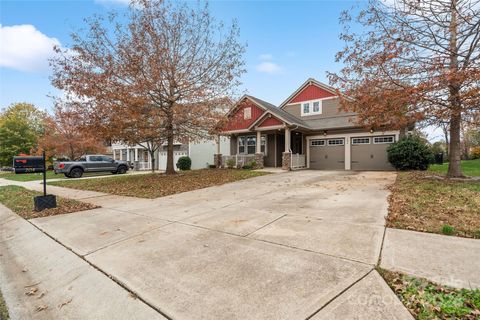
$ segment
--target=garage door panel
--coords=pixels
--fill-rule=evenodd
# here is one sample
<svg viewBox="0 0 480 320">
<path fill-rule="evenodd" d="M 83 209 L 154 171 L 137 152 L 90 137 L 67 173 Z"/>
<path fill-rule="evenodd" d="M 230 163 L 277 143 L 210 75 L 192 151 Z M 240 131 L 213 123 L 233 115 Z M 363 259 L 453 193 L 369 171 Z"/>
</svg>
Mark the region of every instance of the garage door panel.
<svg viewBox="0 0 480 320">
<path fill-rule="evenodd" d="M 386 143 L 381 143 L 377 144 L 373 143 L 373 138 L 370 138 L 369 143 L 363 144 L 357 144 L 351 143 L 351 170 L 394 170 L 393 166 L 388 161 L 387 149 L 390 144 Z"/>
<path fill-rule="evenodd" d="M 324 140 L 325 144 L 321 146 L 310 146 L 310 169 L 329 170 L 343 170 L 345 167 L 345 145 L 328 145 L 327 142 L 329 140 Z"/>
</svg>

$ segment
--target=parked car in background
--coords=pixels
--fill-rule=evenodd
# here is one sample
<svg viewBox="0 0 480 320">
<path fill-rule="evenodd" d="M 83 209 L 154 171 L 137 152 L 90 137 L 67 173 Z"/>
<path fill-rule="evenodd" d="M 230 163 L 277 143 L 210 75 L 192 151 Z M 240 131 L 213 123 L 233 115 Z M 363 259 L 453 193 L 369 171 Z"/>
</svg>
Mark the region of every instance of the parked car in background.
<svg viewBox="0 0 480 320">
<path fill-rule="evenodd" d="M 114 174 L 124 174 L 130 169 L 130 165 L 127 161 L 115 160 L 111 157 L 103 155 L 85 155 L 74 161 L 58 161 L 54 162 L 54 170 L 55 174 L 63 174 L 69 178 L 80 178 L 84 173 L 101 172 L 110 172 Z"/>
</svg>

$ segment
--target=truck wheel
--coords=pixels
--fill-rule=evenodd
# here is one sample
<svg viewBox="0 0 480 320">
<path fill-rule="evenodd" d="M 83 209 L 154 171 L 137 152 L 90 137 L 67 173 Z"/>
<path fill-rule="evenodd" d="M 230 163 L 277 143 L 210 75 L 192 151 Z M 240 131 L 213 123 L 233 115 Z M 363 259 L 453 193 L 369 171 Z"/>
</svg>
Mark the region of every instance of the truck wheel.
<svg viewBox="0 0 480 320">
<path fill-rule="evenodd" d="M 120 174 L 125 174 L 127 172 L 127 168 L 124 166 L 119 166 L 117 170 L 117 173 Z"/>
<path fill-rule="evenodd" d="M 80 168 L 73 168 L 70 172 L 70 174 L 69 172 L 70 177 L 75 178 L 81 178 L 83 174 L 83 170 Z"/>
<path fill-rule="evenodd" d="M 71 177 L 68 173 L 64 173 L 64 176 L 68 178 L 72 178 Z"/>
</svg>

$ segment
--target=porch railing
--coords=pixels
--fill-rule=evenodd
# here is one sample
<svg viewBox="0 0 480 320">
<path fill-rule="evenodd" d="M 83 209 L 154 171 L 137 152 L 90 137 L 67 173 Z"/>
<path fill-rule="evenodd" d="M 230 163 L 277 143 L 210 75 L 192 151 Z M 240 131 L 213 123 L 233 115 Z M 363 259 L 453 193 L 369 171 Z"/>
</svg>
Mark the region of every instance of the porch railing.
<svg viewBox="0 0 480 320">
<path fill-rule="evenodd" d="M 236 154 L 238 155 L 232 155 L 228 156 L 226 155 L 222 156 L 222 167 L 228 167 L 228 165 L 230 161 L 234 161 L 235 165 L 236 168 L 240 168 L 252 161 L 255 160 L 255 155 L 240 155 Z"/>
<path fill-rule="evenodd" d="M 139 171 L 146 170 L 151 170 L 151 162 L 147 161 L 139 161 L 138 164 L 138 169 Z"/>
<path fill-rule="evenodd" d="M 306 158 L 304 154 L 292 154 L 291 157 L 291 169 L 293 170 L 303 168 L 307 167 L 306 166 Z"/>
</svg>

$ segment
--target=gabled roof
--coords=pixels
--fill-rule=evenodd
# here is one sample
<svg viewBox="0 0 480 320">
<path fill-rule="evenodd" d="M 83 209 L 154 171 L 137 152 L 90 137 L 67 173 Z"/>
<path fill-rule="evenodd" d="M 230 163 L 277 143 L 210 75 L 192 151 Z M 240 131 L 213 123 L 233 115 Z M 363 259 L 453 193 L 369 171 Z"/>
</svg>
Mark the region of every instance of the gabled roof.
<svg viewBox="0 0 480 320">
<path fill-rule="evenodd" d="M 270 113 L 290 125 L 297 125 L 305 128 L 309 128 L 304 122 L 304 121 L 285 111 L 279 108 L 272 104 L 252 96 L 246 95 L 248 98 L 258 105 L 263 108 Z M 256 121 L 251 125 L 251 127 L 255 125 L 260 119 L 264 118 L 265 114 L 264 114 Z"/>
<path fill-rule="evenodd" d="M 313 84 L 335 95 L 339 95 L 336 89 L 332 87 L 320 82 L 313 78 L 309 78 L 293 93 L 278 107 L 281 109 L 291 100 L 300 93 L 303 89 L 309 85 Z"/>
</svg>

